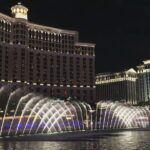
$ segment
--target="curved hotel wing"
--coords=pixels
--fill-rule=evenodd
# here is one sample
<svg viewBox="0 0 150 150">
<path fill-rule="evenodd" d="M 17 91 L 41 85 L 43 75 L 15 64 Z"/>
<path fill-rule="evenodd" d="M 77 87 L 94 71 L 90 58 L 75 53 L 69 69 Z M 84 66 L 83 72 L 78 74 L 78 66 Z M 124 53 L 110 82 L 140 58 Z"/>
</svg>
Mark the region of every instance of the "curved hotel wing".
<svg viewBox="0 0 150 150">
<path fill-rule="evenodd" d="M 64 30 L 35 24 L 28 21 L 28 9 L 19 3 L 11 8 L 12 13 L 12 17 L 0 13 L 0 74 L 1 86 L 7 83 L 11 83 L 14 88 L 20 86 L 26 86 L 32 91 L 41 92 L 46 95 L 60 97 L 64 96 L 69 97 L 67 96 L 75 97 L 81 100 L 90 101 L 88 102 L 95 100 L 95 55 L 94 51 L 95 47 L 95 44 L 86 43 L 82 43 L 78 42 L 78 32 L 74 31 Z"/>
</svg>

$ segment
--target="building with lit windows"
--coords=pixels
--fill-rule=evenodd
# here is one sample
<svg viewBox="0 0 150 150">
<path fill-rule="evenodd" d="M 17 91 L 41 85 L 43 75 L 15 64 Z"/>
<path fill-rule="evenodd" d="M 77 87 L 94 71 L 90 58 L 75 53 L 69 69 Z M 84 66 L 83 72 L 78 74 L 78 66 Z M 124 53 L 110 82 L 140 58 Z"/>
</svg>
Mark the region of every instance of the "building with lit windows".
<svg viewBox="0 0 150 150">
<path fill-rule="evenodd" d="M 104 101 L 110 100 L 115 101 L 120 101 L 131 104 L 135 104 L 137 103 L 136 92 L 136 86 L 137 74 L 135 70 L 131 68 L 132 69 L 130 69 L 126 71 L 114 73 L 106 73 L 98 74 L 96 77 L 96 93 L 97 101 L 103 100 Z"/>
<path fill-rule="evenodd" d="M 32 91 L 40 92 L 46 95 L 59 97 L 64 96 L 70 97 L 69 96 L 78 98 L 80 100 L 84 100 L 90 102 L 95 99 L 95 55 L 94 51 L 95 47 L 95 44 L 89 43 L 82 43 L 78 41 L 78 32 L 74 31 L 59 29 L 51 27 L 44 26 L 32 23 L 28 19 L 28 8 L 25 7 L 19 3 L 11 8 L 12 18 L 4 14 L 0 13 L 0 80 L 1 80 L 0 84 L 2 85 L 10 83 L 13 87 L 17 86 L 26 86 Z"/>
<path fill-rule="evenodd" d="M 138 101 L 143 101 L 145 102 L 150 101 L 150 60 L 146 60 L 142 62 L 144 63 L 138 66 L 137 67 L 137 74 L 138 78 L 137 83 L 137 97 Z"/>
</svg>

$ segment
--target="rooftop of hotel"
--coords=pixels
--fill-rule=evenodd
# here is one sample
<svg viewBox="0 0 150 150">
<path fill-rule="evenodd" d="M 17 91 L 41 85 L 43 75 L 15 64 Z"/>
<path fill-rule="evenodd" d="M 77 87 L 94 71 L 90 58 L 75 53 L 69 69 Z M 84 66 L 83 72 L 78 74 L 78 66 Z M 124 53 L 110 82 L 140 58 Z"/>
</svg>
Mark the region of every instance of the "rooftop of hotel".
<svg viewBox="0 0 150 150">
<path fill-rule="evenodd" d="M 18 21 L 23 22 L 27 24 L 27 26 L 29 26 L 31 30 L 37 31 L 35 30 L 41 30 L 41 32 L 51 32 L 59 34 L 68 34 L 76 36 L 77 40 L 78 38 L 78 31 L 73 30 L 69 30 L 57 28 L 47 26 L 43 25 L 40 25 L 29 21 L 28 18 L 28 8 L 27 8 L 24 6 L 19 2 L 18 4 L 11 7 L 11 9 L 12 17 L 9 16 L 2 13 L 0 13 L 0 18 L 2 18 L 9 23 L 14 22 L 20 20 Z M 93 43 L 88 43 L 76 42 L 75 45 L 77 46 L 81 46 L 85 47 L 83 46 L 95 47 L 95 44 Z"/>
</svg>

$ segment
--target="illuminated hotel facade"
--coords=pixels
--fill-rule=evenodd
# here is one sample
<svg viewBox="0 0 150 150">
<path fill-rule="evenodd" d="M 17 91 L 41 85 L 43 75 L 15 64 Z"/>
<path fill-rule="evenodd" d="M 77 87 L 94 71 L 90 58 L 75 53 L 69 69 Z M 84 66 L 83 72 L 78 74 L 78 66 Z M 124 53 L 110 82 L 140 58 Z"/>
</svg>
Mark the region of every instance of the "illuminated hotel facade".
<svg viewBox="0 0 150 150">
<path fill-rule="evenodd" d="M 137 67 L 137 76 L 138 74 L 137 87 L 138 87 L 137 90 L 138 90 L 137 93 L 137 97 L 138 101 L 146 101 L 144 102 L 150 101 L 150 60 L 146 60 L 142 62 L 144 63 L 138 66 Z"/>
<path fill-rule="evenodd" d="M 96 77 L 96 93 L 97 101 L 102 101 L 100 100 L 106 101 L 110 100 L 115 101 L 120 101 L 125 102 L 129 104 L 135 104 L 137 103 L 136 90 L 137 85 L 136 87 L 137 74 L 135 70 L 131 68 L 132 69 L 130 69 L 126 71 L 114 73 L 108 73 L 98 74 Z"/>
<path fill-rule="evenodd" d="M 11 8 L 12 17 L 0 13 L 0 74 L 1 86 L 10 83 L 10 85 L 17 86 L 28 87 L 31 91 L 40 92 L 46 95 L 56 97 L 69 96 L 78 98 L 80 100 L 84 100 L 90 102 L 95 99 L 95 54 L 95 44 L 89 43 L 80 43 L 78 40 L 78 32 L 75 31 L 65 30 L 49 27 L 44 26 L 32 23 L 28 21 L 28 9 L 19 3 Z"/>
</svg>

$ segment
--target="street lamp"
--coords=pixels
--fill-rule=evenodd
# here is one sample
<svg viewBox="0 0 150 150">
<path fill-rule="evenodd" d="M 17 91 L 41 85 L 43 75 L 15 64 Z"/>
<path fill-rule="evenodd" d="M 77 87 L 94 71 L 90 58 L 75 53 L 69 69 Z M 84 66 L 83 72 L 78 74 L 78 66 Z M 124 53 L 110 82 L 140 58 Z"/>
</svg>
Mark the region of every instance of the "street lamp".
<svg viewBox="0 0 150 150">
<path fill-rule="evenodd" d="M 96 117 L 95 121 L 96 119 L 95 124 L 95 129 L 99 129 L 98 128 L 100 129 L 100 124 L 101 126 L 100 122 L 101 123 L 102 114 L 103 110 L 107 109 L 110 105 L 111 107 L 111 104 L 109 104 L 106 102 L 102 102 L 104 101 L 96 103 Z M 99 116 L 100 114 L 99 118 L 100 117 L 98 122 L 98 111 L 100 113 Z M 99 123 L 99 127 L 98 125 Z"/>
<path fill-rule="evenodd" d="M 72 120 L 75 115 L 71 114 L 69 115 L 65 115 L 66 120 Z"/>
<path fill-rule="evenodd" d="M 91 115 L 90 122 L 91 130 L 93 130 L 93 119 L 92 114 L 96 111 L 91 109 L 90 109 L 88 110 L 90 113 L 90 117 Z"/>
<path fill-rule="evenodd" d="M 67 129 L 70 130 L 71 130 L 71 127 L 69 121 L 71 121 L 75 115 L 73 114 L 67 114 L 65 115 L 64 116 L 64 117 L 67 121 L 68 122 Z"/>
</svg>

